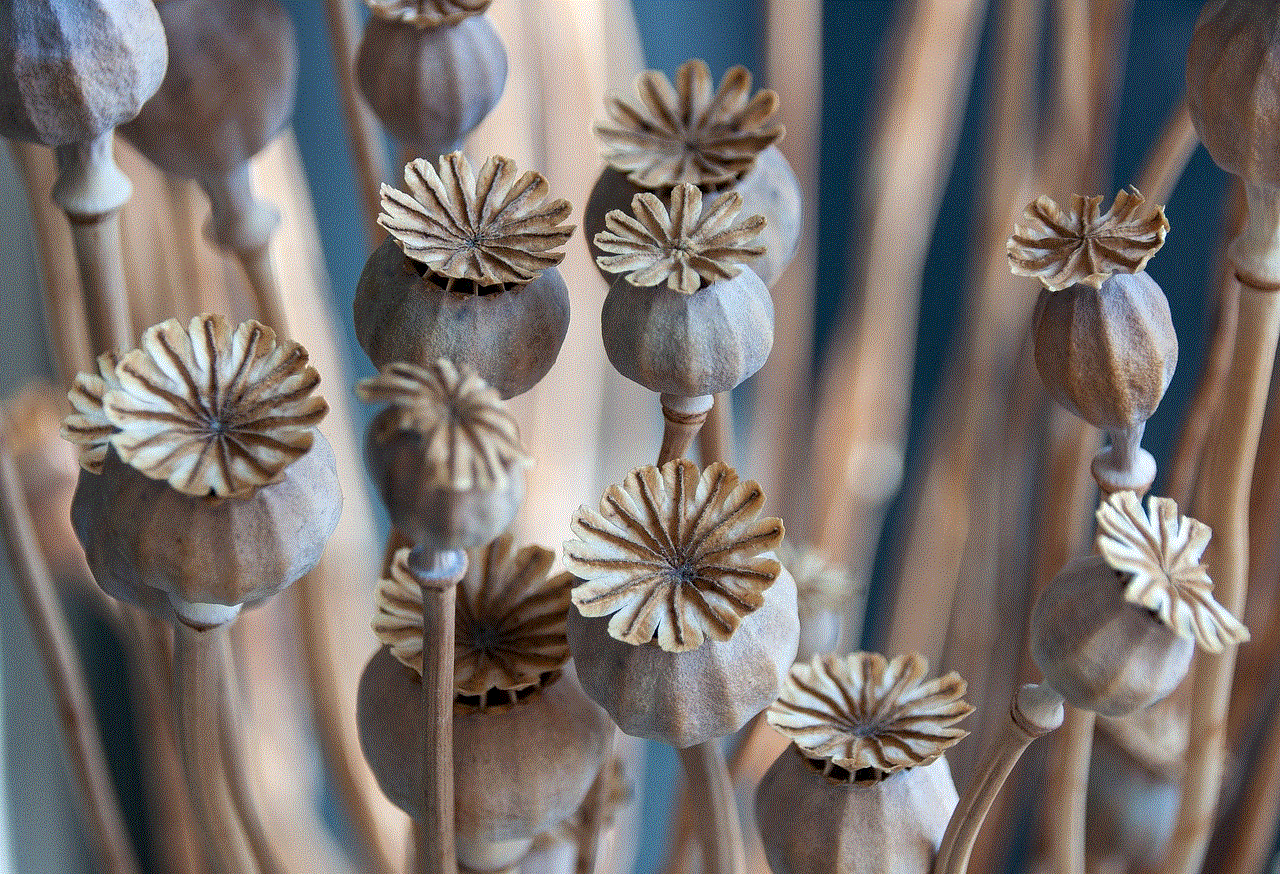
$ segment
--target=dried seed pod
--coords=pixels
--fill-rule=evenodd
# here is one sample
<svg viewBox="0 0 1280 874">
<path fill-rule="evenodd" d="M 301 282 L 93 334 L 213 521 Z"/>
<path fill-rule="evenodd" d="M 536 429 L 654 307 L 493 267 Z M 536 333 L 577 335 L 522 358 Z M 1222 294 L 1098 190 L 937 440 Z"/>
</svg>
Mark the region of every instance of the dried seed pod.
<svg viewBox="0 0 1280 874">
<path fill-rule="evenodd" d="M 684 397 L 696 397 L 730 390 L 761 369 L 773 343 L 773 306 L 767 289 L 751 269 L 740 265 L 760 249 L 751 243 L 765 221 L 759 215 L 733 225 L 742 201 L 735 192 L 719 196 L 704 213 L 702 194 L 693 185 L 681 184 L 672 192 L 668 207 L 652 194 L 637 194 L 632 203 L 633 216 L 615 209 L 606 220 L 608 230 L 596 235 L 596 243 L 603 253 L 596 261 L 602 269 L 621 274 L 610 288 L 602 309 L 602 337 L 610 361 L 621 374 L 656 392 Z"/>
<path fill-rule="evenodd" d="M 690 460 L 678 459 L 661 467 L 640 468 L 605 493 L 598 513 L 583 506 L 571 524 L 578 539 L 565 545 L 565 566 L 583 581 L 574 589 L 568 634 L 584 691 L 605 708 L 625 733 L 661 740 L 681 748 L 732 733 L 773 700 L 796 651 L 798 632 L 794 583 L 772 553 L 782 538 L 782 522 L 773 518 L 757 519 L 764 497 L 755 482 L 740 483 L 735 471 L 718 462 L 700 474 Z"/>
<path fill-rule="evenodd" d="M 875 653 L 856 653 L 846 657 L 828 654 L 794 666 L 778 700 L 765 712 L 768 722 L 793 741 L 762 778 L 755 796 L 756 818 L 771 869 L 780 874 L 928 874 L 958 797 L 943 752 L 969 733 L 953 725 L 973 710 L 963 699 L 967 684 L 955 673 L 922 683 L 928 664 L 917 654 L 887 660 Z"/>
<path fill-rule="evenodd" d="M 849 599 L 854 595 L 854 582 L 847 567 L 831 562 L 816 549 L 807 545 L 797 548 L 787 538 L 778 550 L 779 561 L 787 568 L 796 584 L 800 625 L 800 640 L 797 660 L 806 660 L 813 655 L 834 650 L 841 632 L 842 618 Z"/>
<path fill-rule="evenodd" d="M 607 716 L 559 674 L 569 654 L 564 628 L 572 579 L 564 574 L 548 579 L 553 553 L 532 545 L 515 552 L 508 536 L 471 552 L 467 574 L 457 586 L 455 701 L 453 725 L 455 811 L 459 862 L 470 870 L 494 871 L 517 862 L 535 838 L 575 814 L 606 758 L 613 727 Z M 393 561 L 391 577 L 382 581 L 374 627 L 386 645 L 372 658 L 361 679 L 357 712 L 362 746 L 385 794 L 411 816 L 420 816 L 423 791 L 421 776 L 409 763 L 420 761 L 421 679 L 414 665 L 421 665 L 421 590 L 404 566 L 408 549 Z"/>
<path fill-rule="evenodd" d="M 445 358 L 425 367 L 402 362 L 385 367 L 380 375 L 358 383 L 357 392 L 366 401 L 390 401 L 390 406 L 371 421 L 366 440 L 366 463 L 394 524 L 418 545 L 440 550 L 469 548 L 490 542 L 508 527 L 524 495 L 524 468 L 531 463 L 520 446 L 517 426 L 496 392 L 469 368 L 459 368 Z"/>
<path fill-rule="evenodd" d="M 333 453 L 314 427 L 328 408 L 322 399 L 310 396 L 319 379 L 299 344 L 278 341 L 271 329 L 250 320 L 233 330 L 221 316 L 196 316 L 185 330 L 175 319 L 147 330 L 140 347 L 119 360 L 113 380 L 81 376 L 71 396 L 82 409 L 64 423 L 64 433 L 85 442 L 93 460 L 102 435 L 87 424 L 104 417 L 113 427 L 99 473 L 82 470 L 72 509 L 72 520 L 98 584 L 111 595 L 167 614 L 169 603 L 190 625 L 216 624 L 291 584 L 315 565 L 340 516 L 341 496 Z M 101 415 L 87 409 L 94 387 L 101 388 Z"/>
<path fill-rule="evenodd" d="M 364 97 L 390 134 L 423 156 L 433 157 L 458 150 L 466 137 L 488 115 L 502 94 L 507 74 L 507 55 L 498 35 L 482 13 L 489 3 L 386 3 L 373 0 L 369 3 L 373 16 L 366 27 L 355 61 L 356 79 Z"/>
<path fill-rule="evenodd" d="M 137 115 L 143 104 L 156 90 L 164 75 L 167 57 L 165 35 L 154 4 L 148 0 L 29 0 L 5 3 L 0 11 L 0 68 L 6 72 L 0 79 L 0 135 L 55 147 L 93 140 Z"/>
<path fill-rule="evenodd" d="M 1034 609 L 1031 630 L 1031 654 L 1050 685 L 1072 705 L 1116 717 L 1148 705 L 1166 696 L 1185 675 L 1196 642 L 1209 652 L 1221 652 L 1226 646 L 1249 639 L 1247 630 L 1211 596 L 1211 581 L 1199 559 L 1209 539 L 1208 527 L 1179 513 L 1173 501 L 1152 497 L 1145 513 L 1133 492 L 1116 492 L 1098 509 L 1098 554 L 1071 561 L 1043 591 Z"/>
<path fill-rule="evenodd" d="M 406 193 L 384 185 L 380 224 L 393 234 L 368 259 L 357 289 L 353 311 L 357 338 L 376 367 L 403 360 L 426 366 L 441 356 L 472 367 L 506 399 L 530 389 L 553 366 L 568 328 L 570 298 L 556 267 L 565 253 L 558 251 L 574 230 L 563 223 L 571 211 L 566 200 L 547 200 L 547 180 L 531 170 L 519 175 L 513 161 L 500 155 L 489 158 L 476 173 L 461 152 L 441 157 L 438 169 L 425 159 L 405 166 Z"/>
<path fill-rule="evenodd" d="M 1110 445 L 1094 459 L 1093 471 L 1104 491 L 1147 490 L 1155 476 L 1155 460 L 1139 446 L 1145 424 L 1160 402 L 1176 367 L 1178 347 L 1167 299 L 1157 284 L 1142 268 L 1162 244 L 1169 225 L 1161 208 L 1147 214 L 1142 196 L 1132 189 L 1118 193 L 1110 211 L 1100 214 L 1101 197 L 1075 197 L 1071 211 L 1064 211 L 1044 196 L 1027 207 L 1025 224 L 1018 226 L 1008 244 L 1009 261 L 1015 274 L 1037 277 L 1044 285 L 1033 318 L 1036 365 L 1047 388 L 1058 403 L 1110 435 Z"/>
<path fill-rule="evenodd" d="M 731 67 L 713 93 L 710 71 L 704 61 L 694 59 L 679 67 L 674 87 L 662 72 L 651 70 L 638 75 L 635 86 L 639 102 L 612 97 L 605 105 L 610 121 L 595 124 L 606 165 L 592 191 L 584 213 L 584 225 L 594 258 L 601 254 L 594 237 L 605 228 L 609 211 L 624 208 L 642 191 L 663 194 L 681 183 L 693 184 L 705 193 L 729 189 L 741 194 L 747 213 L 764 215 L 768 222 L 761 235 L 762 249 L 747 262 L 767 286 L 771 286 L 793 258 L 799 243 L 801 216 L 799 184 L 787 160 L 775 144 L 785 133 L 776 119 L 777 93 L 767 89 L 751 94 L 751 74 L 742 66 Z"/>
</svg>

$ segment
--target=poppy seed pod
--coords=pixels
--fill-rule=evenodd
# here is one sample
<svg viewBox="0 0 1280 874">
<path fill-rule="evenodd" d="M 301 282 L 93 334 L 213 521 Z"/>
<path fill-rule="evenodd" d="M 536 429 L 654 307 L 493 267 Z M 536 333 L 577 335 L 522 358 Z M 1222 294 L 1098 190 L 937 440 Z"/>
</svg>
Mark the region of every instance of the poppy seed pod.
<svg viewBox="0 0 1280 874">
<path fill-rule="evenodd" d="M 30 0 L 4 3 L 0 23 L 0 135 L 54 147 L 90 141 L 134 117 L 159 86 L 165 72 L 167 58 L 165 34 L 154 4 L 148 0 Z"/>
<path fill-rule="evenodd" d="M 773 343 L 773 306 L 768 290 L 752 270 L 738 265 L 761 249 L 751 243 L 765 223 L 760 215 L 733 225 L 742 198 L 733 192 L 720 196 L 703 211 L 704 198 L 695 186 L 683 183 L 672 192 L 668 206 L 648 192 L 634 197 L 631 215 L 616 210 L 607 217 L 607 230 L 596 236 L 596 244 L 605 253 L 596 260 L 603 269 L 621 274 L 612 285 L 601 310 L 602 339 L 611 364 L 625 376 L 657 393 L 693 398 L 728 391 L 761 369 Z"/>
<path fill-rule="evenodd" d="M 605 227 L 608 212 L 625 208 L 642 191 L 664 196 L 682 182 L 695 185 L 706 195 L 728 191 L 740 194 L 746 215 L 761 215 L 767 220 L 759 235 L 762 249 L 745 262 L 770 287 L 796 254 L 801 227 L 801 201 L 798 182 L 783 153 L 774 145 L 785 133 L 777 120 L 778 98 L 774 90 L 751 91 L 752 77 L 745 67 L 736 66 L 728 70 L 715 89 L 708 66 L 696 58 L 680 66 L 673 85 L 662 72 L 651 70 L 639 74 L 634 85 L 640 101 L 612 98 L 605 103 L 609 120 L 596 123 L 595 130 L 606 165 L 591 192 L 584 214 L 584 225 L 593 258 L 603 253 L 594 239 Z"/>
<path fill-rule="evenodd" d="M 953 725 L 973 710 L 962 698 L 967 686 L 955 673 L 922 683 L 928 664 L 917 654 L 888 660 L 875 653 L 856 653 L 847 657 L 826 655 L 795 665 L 780 697 L 765 713 L 769 723 L 793 741 L 762 777 L 755 794 L 756 819 L 770 867 L 777 874 L 928 874 L 958 798 L 943 751 L 968 734 Z"/>
<path fill-rule="evenodd" d="M 356 338 L 378 368 L 401 360 L 425 366 L 442 357 L 470 367 L 507 399 L 530 389 L 553 366 L 568 329 L 570 297 L 555 266 L 563 257 L 563 251 L 553 251 L 567 240 L 574 228 L 562 224 L 571 211 L 567 200 L 547 200 L 547 180 L 531 170 L 519 175 L 510 158 L 491 156 L 476 172 L 460 152 L 441 157 L 438 168 L 424 159 L 411 162 L 404 168 L 405 192 L 383 185 L 380 224 L 393 235 L 372 254 L 361 276 L 354 303 Z"/>
<path fill-rule="evenodd" d="M 381 18 L 383 4 L 373 3 L 374 17 L 368 21 L 355 60 L 356 78 L 361 92 L 390 134 L 423 156 L 433 157 L 457 150 L 465 139 L 491 111 L 501 97 L 507 74 L 507 56 L 498 34 L 482 14 L 470 15 L 455 23 L 424 26 L 407 20 Z"/>
</svg>

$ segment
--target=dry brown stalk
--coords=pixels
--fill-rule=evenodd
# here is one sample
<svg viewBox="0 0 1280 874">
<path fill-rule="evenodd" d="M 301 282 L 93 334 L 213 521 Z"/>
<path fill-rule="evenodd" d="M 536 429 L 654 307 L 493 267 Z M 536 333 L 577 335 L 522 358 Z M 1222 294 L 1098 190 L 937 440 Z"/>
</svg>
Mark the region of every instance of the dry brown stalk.
<svg viewBox="0 0 1280 874">
<path fill-rule="evenodd" d="M 721 392 L 714 395 L 714 403 L 703 426 L 698 433 L 699 460 L 704 466 L 714 461 L 723 461 L 732 465 L 736 458 L 736 438 L 734 432 L 734 423 L 733 400 L 731 392 Z"/>
<path fill-rule="evenodd" d="M 135 851 L 127 834 L 105 758 L 91 700 L 77 654 L 22 495 L 22 487 L 8 442 L 7 423 L 2 423 L 0 429 L 0 498 L 5 538 L 18 589 L 43 661 L 49 685 L 60 715 L 73 779 L 77 787 L 86 836 L 99 866 L 109 874 L 136 874 L 139 870 Z"/>
<path fill-rule="evenodd" d="M 955 148 L 985 4 L 966 2 L 931 2 L 902 7 L 904 17 L 896 22 L 891 51 L 897 61 L 881 104 L 865 178 L 869 181 L 865 196 L 868 232 L 848 299 L 861 302 L 858 314 L 837 327 L 815 420 L 814 462 L 809 475 L 808 521 L 804 528 L 817 547 L 832 559 L 846 559 L 855 577 L 865 577 L 886 502 L 897 490 L 901 474 L 904 432 L 922 270 L 928 235 L 920 231 L 933 225 Z M 893 294 L 873 293 L 872 288 L 893 288 Z"/>
</svg>

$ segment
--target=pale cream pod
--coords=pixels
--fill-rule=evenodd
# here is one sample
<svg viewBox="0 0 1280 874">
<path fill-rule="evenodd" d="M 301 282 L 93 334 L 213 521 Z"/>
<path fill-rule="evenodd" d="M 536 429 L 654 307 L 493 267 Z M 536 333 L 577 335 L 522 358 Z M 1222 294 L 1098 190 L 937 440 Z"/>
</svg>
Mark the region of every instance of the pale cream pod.
<svg viewBox="0 0 1280 874">
<path fill-rule="evenodd" d="M 916 654 L 889 659 L 874 653 L 856 653 L 849 656 L 825 655 L 796 665 L 777 702 L 766 711 L 767 721 L 793 741 L 763 776 L 755 794 L 756 819 L 773 874 L 928 874 L 958 797 L 943 752 L 968 734 L 953 725 L 973 710 L 963 699 L 967 684 L 954 673 L 923 683 L 927 662 Z"/>
</svg>

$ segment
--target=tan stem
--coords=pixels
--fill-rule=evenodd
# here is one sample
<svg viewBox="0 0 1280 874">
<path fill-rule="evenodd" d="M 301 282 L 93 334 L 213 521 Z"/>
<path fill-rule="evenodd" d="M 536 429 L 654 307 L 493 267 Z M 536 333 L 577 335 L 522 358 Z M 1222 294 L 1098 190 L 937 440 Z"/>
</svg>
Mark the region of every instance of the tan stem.
<svg viewBox="0 0 1280 874">
<path fill-rule="evenodd" d="M 725 759 L 718 739 L 713 739 L 677 751 L 684 770 L 694 810 L 700 812 L 702 829 L 703 867 L 704 874 L 745 874 L 745 859 L 741 829 L 735 798 Z"/>
<path fill-rule="evenodd" d="M 1257 874 L 1266 870 L 1275 841 L 1277 826 L 1280 821 L 1280 778 L 1280 707 L 1273 707 L 1266 724 L 1266 730 L 1262 738 L 1260 754 L 1246 773 L 1246 787 L 1241 796 L 1242 806 L 1232 828 L 1229 848 L 1224 857 L 1223 874 Z"/>
<path fill-rule="evenodd" d="M 273 846 L 266 830 L 250 772 L 243 728 L 238 717 L 242 704 L 235 692 L 235 675 L 230 658 L 226 658 L 223 665 L 222 692 L 218 717 L 218 736 L 220 753 L 231 802 L 243 828 L 253 855 L 262 874 L 286 874 L 286 870 Z"/>
<path fill-rule="evenodd" d="M 664 394 L 660 396 L 664 419 L 664 431 L 657 464 L 661 466 L 669 461 L 684 457 L 713 405 L 714 398 L 711 394 L 689 398 L 674 395 Z"/>
<path fill-rule="evenodd" d="M 331 49 L 338 78 L 343 115 L 352 147 L 358 178 L 358 185 L 371 252 L 387 234 L 377 223 L 380 207 L 380 186 L 386 180 L 387 156 L 381 128 L 374 114 L 359 94 L 354 73 L 354 61 L 357 49 L 357 34 L 361 26 L 360 3 L 355 0 L 326 0 L 326 13 Z"/>
<path fill-rule="evenodd" d="M 5 434 L 0 434 L 0 496 L 5 538 L 16 585 L 60 716 L 72 777 L 79 794 L 80 806 L 88 841 L 101 870 L 110 874 L 136 874 L 139 870 L 136 855 L 126 830 L 108 769 L 91 700 L 77 655 L 24 499 L 20 477 Z"/>
<path fill-rule="evenodd" d="M 1185 98 L 1172 112 L 1147 155 L 1142 172 L 1135 181 L 1135 185 L 1150 203 L 1163 204 L 1167 202 L 1175 185 L 1199 141 Z"/>
<path fill-rule="evenodd" d="M 1054 874 L 1085 874 L 1085 848 L 1086 798 L 1096 713 L 1067 706 L 1059 745 L 1058 760 L 1046 781 L 1059 813 L 1046 821 L 1046 835 L 1048 853 Z"/>
<path fill-rule="evenodd" d="M 967 785 L 950 820 L 933 868 L 934 874 L 965 874 L 973 847 L 987 813 L 1009 774 L 1027 747 L 1034 740 L 1052 731 L 1063 723 L 1063 699 L 1047 686 L 1025 685 L 1016 693 L 1004 730 L 984 759 L 977 773 Z"/>
<path fill-rule="evenodd" d="M 211 859 L 218 874 L 252 874 L 258 870 L 248 841 L 230 798 L 221 765 L 219 750 L 218 729 L 223 667 L 227 652 L 227 625 L 198 630 L 179 622 L 175 628 L 175 668 L 182 753 L 189 790 L 199 823 L 206 838 Z"/>
<path fill-rule="evenodd" d="M 422 816 L 418 818 L 418 861 L 420 874 L 457 874 L 455 843 L 452 735 L 454 688 L 455 587 L 466 572 L 467 554 L 461 550 L 429 551 L 419 548 L 411 552 L 408 567 L 422 589 L 423 668 L 422 673 L 422 765 L 423 785 Z"/>
<path fill-rule="evenodd" d="M 700 462 L 704 467 L 715 461 L 720 461 L 731 465 L 735 464 L 736 452 L 736 442 L 734 433 L 732 393 L 728 392 L 714 394 L 714 401 L 697 436 Z"/>
<path fill-rule="evenodd" d="M 602 767 L 595 780 L 584 803 L 584 821 L 578 841 L 575 864 L 575 874 L 593 874 L 597 868 L 604 829 L 604 814 L 609 802 L 610 783 L 609 774 L 614 765 L 614 756 L 616 748 L 617 734 L 615 729 L 609 737 Z"/>
<path fill-rule="evenodd" d="M 1230 411 L 1220 410 L 1207 451 L 1200 483 L 1198 513 L 1214 532 L 1205 560 L 1214 570 L 1215 596 L 1226 609 L 1239 617 L 1244 612 L 1248 575 L 1248 510 L 1253 470 L 1280 328 L 1280 246 L 1277 242 L 1280 214 L 1277 191 L 1248 185 L 1249 217 L 1244 229 L 1232 246 L 1232 256 L 1241 285 L 1236 342 L 1230 369 L 1223 387 L 1223 398 L 1231 398 Z M 1161 870 L 1173 874 L 1194 874 L 1203 863 L 1222 781 L 1226 757 L 1224 725 L 1235 665 L 1235 647 L 1218 655 L 1200 653 L 1195 668 L 1186 777 L 1174 832 Z"/>
</svg>

